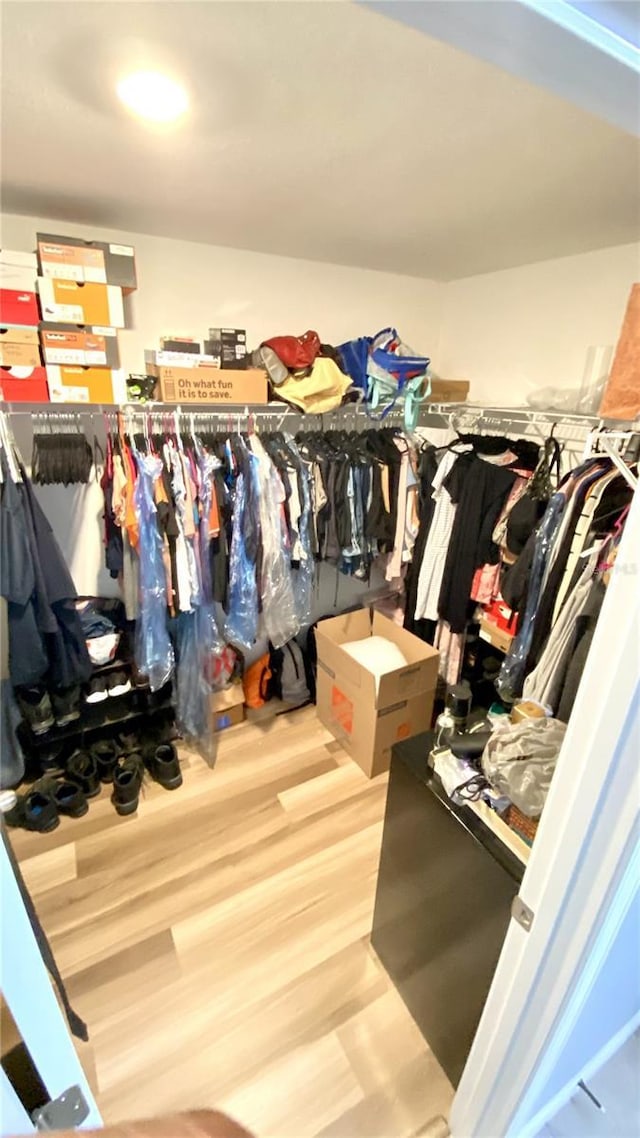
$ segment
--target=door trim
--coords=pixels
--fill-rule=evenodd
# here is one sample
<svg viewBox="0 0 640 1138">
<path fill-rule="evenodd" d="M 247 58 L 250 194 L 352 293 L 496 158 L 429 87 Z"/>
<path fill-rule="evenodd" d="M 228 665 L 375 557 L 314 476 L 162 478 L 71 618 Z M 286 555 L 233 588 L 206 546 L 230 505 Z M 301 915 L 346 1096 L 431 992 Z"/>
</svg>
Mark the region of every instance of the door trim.
<svg viewBox="0 0 640 1138">
<path fill-rule="evenodd" d="M 638 681 L 640 630 L 640 588 L 637 552 L 640 548 L 640 495 L 636 494 L 631 508 L 540 826 L 519 894 L 536 916 L 528 933 L 512 919 L 480 1023 L 452 1108 L 449 1124 L 454 1137 L 503 1138 L 520 1133 L 526 1122 L 522 1108 L 528 1093 L 566 1015 L 572 1020 L 581 1010 L 594 981 L 578 985 L 597 936 L 612 937 L 624 899 L 611 897 L 615 881 L 622 881 L 638 833 L 640 785 L 637 757 L 640 750 L 640 685 Z"/>
</svg>

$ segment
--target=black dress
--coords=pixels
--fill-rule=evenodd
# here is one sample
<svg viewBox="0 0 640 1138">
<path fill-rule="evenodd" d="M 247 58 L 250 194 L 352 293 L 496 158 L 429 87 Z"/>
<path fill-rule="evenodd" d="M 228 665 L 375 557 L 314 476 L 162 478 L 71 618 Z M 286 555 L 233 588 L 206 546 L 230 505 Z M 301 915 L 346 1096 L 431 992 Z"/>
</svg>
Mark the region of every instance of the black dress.
<svg viewBox="0 0 640 1138">
<path fill-rule="evenodd" d="M 445 485 L 453 501 L 458 506 L 447 554 L 439 601 L 439 618 L 447 621 L 453 633 L 463 633 L 468 620 L 468 612 L 474 575 L 477 568 L 486 563 L 495 564 L 499 559 L 499 551 L 492 540 L 492 533 L 517 477 L 513 470 L 486 462 L 473 453 L 460 455 L 445 481 Z"/>
</svg>

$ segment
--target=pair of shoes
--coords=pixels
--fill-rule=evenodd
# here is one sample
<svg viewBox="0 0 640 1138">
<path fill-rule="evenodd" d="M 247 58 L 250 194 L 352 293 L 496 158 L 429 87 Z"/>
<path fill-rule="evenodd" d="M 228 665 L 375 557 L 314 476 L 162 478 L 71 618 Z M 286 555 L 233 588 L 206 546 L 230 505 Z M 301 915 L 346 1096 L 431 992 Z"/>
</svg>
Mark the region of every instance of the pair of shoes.
<svg viewBox="0 0 640 1138">
<path fill-rule="evenodd" d="M 80 718 L 80 688 L 77 684 L 67 688 L 52 690 L 50 694 L 53 712 L 57 726 L 63 727 Z"/>
<path fill-rule="evenodd" d="M 139 797 L 146 767 L 154 780 L 167 789 L 175 789 L 182 785 L 182 775 L 176 750 L 171 743 L 159 745 L 145 755 L 144 759 L 140 752 L 132 752 L 118 761 L 113 773 L 113 786 L 112 801 L 117 813 L 121 815 L 128 815 L 136 812 L 139 802 Z"/>
<path fill-rule="evenodd" d="M 36 685 L 19 689 L 17 693 L 19 703 L 23 716 L 33 734 L 37 736 L 47 733 L 55 724 L 61 728 L 80 718 L 80 688 L 76 685 L 62 689 L 54 690 L 50 693 L 42 687 Z"/>
<path fill-rule="evenodd" d="M 35 785 L 32 790 L 18 798 L 14 807 L 3 816 L 10 826 L 17 826 L 35 832 L 48 833 L 57 828 L 62 814 L 75 818 L 83 817 L 88 812 L 88 804 L 86 796 L 75 782 L 64 779 L 52 781 L 46 779 Z"/>
<path fill-rule="evenodd" d="M 21 711 L 32 733 L 39 736 L 48 732 L 55 724 L 55 719 L 49 694 L 46 690 L 38 686 L 20 688 L 16 693 Z"/>
<path fill-rule="evenodd" d="M 108 697 L 118 697 L 131 691 L 131 683 L 124 672 L 117 671 L 105 677 L 101 675 L 92 679 L 89 684 L 89 689 L 85 697 L 86 703 L 95 704 L 105 701 Z"/>
</svg>

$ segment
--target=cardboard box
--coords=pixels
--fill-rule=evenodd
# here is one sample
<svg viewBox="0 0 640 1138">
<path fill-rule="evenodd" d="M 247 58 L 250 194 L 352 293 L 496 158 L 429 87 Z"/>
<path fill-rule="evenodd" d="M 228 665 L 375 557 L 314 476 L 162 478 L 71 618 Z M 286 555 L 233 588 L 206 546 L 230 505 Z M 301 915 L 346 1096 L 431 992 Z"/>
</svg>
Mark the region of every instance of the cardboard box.
<svg viewBox="0 0 640 1138">
<path fill-rule="evenodd" d="M 431 392 L 428 398 L 427 402 L 438 403 L 453 403 L 466 402 L 468 398 L 470 387 L 470 382 L 461 380 L 448 380 L 437 378 L 431 378 Z"/>
<path fill-rule="evenodd" d="M 97 283 L 80 282 L 63 279 L 47 279 L 39 277 L 37 282 L 43 321 L 48 322 L 52 321 L 80 325 L 95 325 L 114 328 L 123 328 L 125 324 L 122 291 L 119 287 Z"/>
<path fill-rule="evenodd" d="M 599 411 L 599 416 L 633 422 L 640 414 L 640 282 L 632 285 L 610 373 L 606 381 Z"/>
<path fill-rule="evenodd" d="M 318 662 L 317 683 L 317 712 L 320 719 L 370 778 L 389 769 L 392 748 L 395 743 L 430 729 L 438 671 L 438 651 L 377 612 L 360 610 L 318 622 L 316 633 Z M 407 660 L 407 665 L 381 676 L 377 687 L 376 676 L 341 648 L 344 642 L 365 639 L 373 635 L 381 636 L 396 644 Z"/>
<path fill-rule="evenodd" d="M 13 291 L 34 293 L 37 274 L 37 262 L 35 254 L 5 249 L 0 249 L 0 289 L 7 289 Z"/>
<path fill-rule="evenodd" d="M 114 328 L 95 326 L 79 326 L 73 327 L 65 324 L 45 323 L 40 326 L 40 339 L 45 364 L 119 368 L 119 359 L 117 334 Z"/>
<path fill-rule="evenodd" d="M 47 365 L 46 370 L 50 400 L 54 402 L 79 403 L 120 404 L 126 402 L 126 386 L 125 377 L 122 371 L 109 368 Z"/>
<path fill-rule="evenodd" d="M 5 324 L 32 326 L 37 326 L 40 319 L 36 292 L 26 290 L 17 290 L 1 287 L 0 292 L 0 323 Z"/>
<path fill-rule="evenodd" d="M 162 350 L 145 350 L 144 354 L 146 365 L 183 368 L 190 367 L 220 367 L 220 358 L 209 354 L 199 353 L 186 353 L 164 349 Z"/>
<path fill-rule="evenodd" d="M 41 363 L 37 328 L 14 326 L 0 326 L 0 366 L 9 367 L 39 367 Z"/>
<path fill-rule="evenodd" d="M 210 695 L 210 705 L 211 727 L 213 732 L 218 732 L 227 728 L 243 722 L 245 717 L 244 696 L 242 683 L 232 683 L 229 687 Z"/>
<path fill-rule="evenodd" d="M 239 369 L 247 367 L 246 329 L 237 329 L 221 328 L 219 329 L 209 329 L 209 338 L 204 344 L 205 352 L 221 357 L 221 367 L 227 369 Z"/>
<path fill-rule="evenodd" d="M 30 368 L 20 367 L 0 367 L 0 395 L 5 402 L 27 402 L 40 403 L 49 401 L 49 394 L 45 367 L 39 366 Z"/>
<path fill-rule="evenodd" d="M 507 653 L 511 646 L 514 634 L 502 628 L 494 622 L 483 616 L 480 621 L 480 628 L 479 637 L 503 653 Z"/>
<path fill-rule="evenodd" d="M 136 277 L 135 254 L 132 246 L 94 241 L 87 241 L 77 238 L 37 233 L 37 258 L 40 277 L 113 285 L 128 293 L 137 288 Z"/>
<path fill-rule="evenodd" d="M 248 369 L 235 372 L 220 370 L 209 366 L 192 368 L 158 367 L 148 363 L 146 372 L 157 377 L 159 386 L 159 397 L 161 401 L 172 403 L 227 404 L 235 405 L 264 404 L 268 403 L 268 394 L 266 373 L 260 369 Z"/>
</svg>

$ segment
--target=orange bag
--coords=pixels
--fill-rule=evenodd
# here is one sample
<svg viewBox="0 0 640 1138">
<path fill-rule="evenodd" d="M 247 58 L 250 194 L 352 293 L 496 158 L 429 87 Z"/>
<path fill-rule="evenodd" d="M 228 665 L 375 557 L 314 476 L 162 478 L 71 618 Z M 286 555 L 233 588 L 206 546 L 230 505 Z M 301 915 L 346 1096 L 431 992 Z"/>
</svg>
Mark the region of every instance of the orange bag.
<svg viewBox="0 0 640 1138">
<path fill-rule="evenodd" d="M 268 697 L 268 684 L 272 674 L 269 665 L 269 653 L 266 653 L 246 668 L 243 677 L 243 687 L 246 706 L 253 709 L 263 707 Z"/>
</svg>

